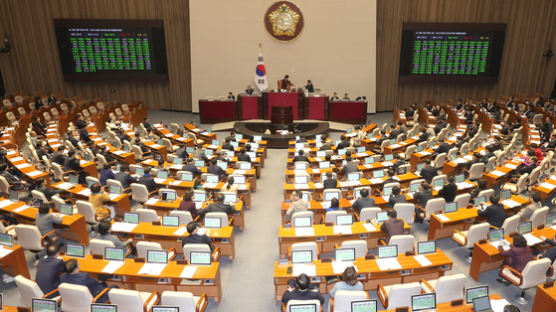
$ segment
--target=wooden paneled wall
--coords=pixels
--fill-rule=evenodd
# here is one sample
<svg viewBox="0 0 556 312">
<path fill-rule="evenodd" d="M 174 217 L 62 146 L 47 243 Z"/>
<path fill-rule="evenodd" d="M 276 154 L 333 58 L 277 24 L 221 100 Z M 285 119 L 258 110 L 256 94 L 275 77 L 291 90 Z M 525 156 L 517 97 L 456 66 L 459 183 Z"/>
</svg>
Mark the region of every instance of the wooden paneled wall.
<svg viewBox="0 0 556 312">
<path fill-rule="evenodd" d="M 0 67 L 8 93 L 23 89 L 30 92 L 38 90 L 61 92 L 67 95 L 82 95 L 88 98 L 99 97 L 109 100 L 131 101 L 141 100 L 151 109 L 167 109 L 191 111 L 190 41 L 189 36 L 189 0 L 0 0 L 0 39 L 7 35 L 12 46 L 12 53 L 8 55 L 0 55 Z M 62 73 L 53 22 L 54 18 L 92 18 L 115 19 L 162 19 L 164 23 L 169 77 L 169 81 L 162 82 L 64 82 Z"/>
<path fill-rule="evenodd" d="M 413 102 L 422 102 L 428 99 L 442 101 L 451 98 L 465 98 L 477 99 L 487 96 L 496 96 L 500 94 L 513 94 L 520 92 L 527 94 L 539 93 L 550 94 L 556 75 L 556 56 L 548 60 L 542 56 L 551 44 L 556 51 L 556 1 L 552 0 L 378 0 L 377 47 L 377 111 L 391 111 L 395 106 L 404 107 Z M 402 28 L 402 22 L 454 22 L 458 23 L 473 22 L 507 23 L 506 36 L 500 75 L 497 84 L 486 85 L 478 84 L 459 85 L 453 84 L 406 84 L 398 85 L 398 75 Z"/>
</svg>

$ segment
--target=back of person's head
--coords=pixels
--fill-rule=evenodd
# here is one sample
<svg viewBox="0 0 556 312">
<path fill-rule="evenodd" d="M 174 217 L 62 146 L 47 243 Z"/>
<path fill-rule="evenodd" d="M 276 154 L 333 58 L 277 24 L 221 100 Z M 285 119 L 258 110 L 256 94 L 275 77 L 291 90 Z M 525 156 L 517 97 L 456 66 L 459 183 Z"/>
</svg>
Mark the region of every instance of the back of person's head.
<svg viewBox="0 0 556 312">
<path fill-rule="evenodd" d="M 3 164 L 0 164 L 0 171 L 2 171 L 2 172 L 6 170 L 7 166 L 5 163 L 1 163 Z"/>
<path fill-rule="evenodd" d="M 358 282 L 357 277 L 356 271 L 354 267 L 352 266 L 348 266 L 344 271 L 341 276 L 341 280 L 349 285 L 354 285 Z"/>
<path fill-rule="evenodd" d="M 70 273 L 74 272 L 78 267 L 78 263 L 76 259 L 70 259 L 64 263 L 64 266 L 65 272 Z"/>
<path fill-rule="evenodd" d="M 423 189 L 423 190 L 427 191 L 431 189 L 431 188 L 430 184 L 426 182 L 423 182 L 422 181 L 421 186 Z"/>
<path fill-rule="evenodd" d="M 400 187 L 396 185 L 396 187 L 395 185 L 392 189 L 392 193 L 395 195 L 399 195 L 401 191 L 401 188 Z"/>
<path fill-rule="evenodd" d="M 308 276 L 304 273 L 303 273 L 296 279 L 296 283 L 299 290 L 306 290 L 309 288 L 310 284 L 310 280 Z"/>
<path fill-rule="evenodd" d="M 393 218 L 391 219 L 396 219 L 397 217 L 397 213 L 395 209 L 389 209 L 387 212 L 388 217 Z"/>
<path fill-rule="evenodd" d="M 103 221 L 99 223 L 97 227 L 97 230 L 100 235 L 104 235 L 108 234 L 111 227 L 111 223 L 108 221 Z"/>
<path fill-rule="evenodd" d="M 211 162 L 212 165 L 216 165 L 217 164 L 217 160 L 216 159 L 212 159 Z"/>
<path fill-rule="evenodd" d="M 333 207 L 339 207 L 339 201 L 338 199 L 334 197 L 334 198 L 331 199 L 331 201 L 330 206 Z"/>
<path fill-rule="evenodd" d="M 219 203 L 223 203 L 225 198 L 225 196 L 223 194 L 219 193 L 216 197 L 216 201 Z"/>
<path fill-rule="evenodd" d="M 245 147 L 247 151 L 251 150 L 251 146 L 249 143 L 245 145 Z"/>
<path fill-rule="evenodd" d="M 96 183 L 95 182 L 92 186 L 91 184 L 91 192 L 94 193 L 100 193 L 101 188 L 100 184 Z"/>
<path fill-rule="evenodd" d="M 455 182 L 455 177 L 453 176 L 449 176 L 447 180 L 449 181 L 447 182 L 451 184 Z"/>
<path fill-rule="evenodd" d="M 300 190 L 296 190 L 298 191 L 295 191 L 295 195 L 297 199 L 301 199 L 302 197 L 302 192 Z"/>
<path fill-rule="evenodd" d="M 129 166 L 127 164 L 124 164 L 120 165 L 120 171 L 123 172 L 128 172 L 129 170 Z"/>
<path fill-rule="evenodd" d="M 424 162 L 428 167 L 431 163 L 431 160 L 430 159 L 426 159 Z"/>
<path fill-rule="evenodd" d="M 514 305 L 509 304 L 509 305 L 504 306 L 503 311 L 504 312 L 520 312 L 520 309 Z"/>
<path fill-rule="evenodd" d="M 541 202 L 542 198 L 541 200 L 541 195 L 538 193 L 535 192 L 531 194 L 531 197 L 534 202 Z"/>
<path fill-rule="evenodd" d="M 326 172 L 325 176 L 327 177 L 325 178 L 331 179 L 333 177 L 332 172 L 328 171 L 329 172 Z"/>
<path fill-rule="evenodd" d="M 369 193 L 368 189 L 362 189 L 360 192 L 361 197 L 365 198 L 368 197 Z"/>
<path fill-rule="evenodd" d="M 346 155 L 346 162 L 351 162 L 352 160 L 352 158 L 351 157 Z"/>
<path fill-rule="evenodd" d="M 227 189 L 228 189 L 232 188 L 230 187 L 233 186 L 234 182 L 235 181 L 233 177 L 229 177 L 227 181 Z"/>
<path fill-rule="evenodd" d="M 194 161 L 194 159 L 190 157 L 186 159 L 186 162 L 189 163 L 193 163 Z"/>
<path fill-rule="evenodd" d="M 54 244 L 48 244 L 46 248 L 46 253 L 48 257 L 53 257 L 57 255 L 60 249 L 58 245 Z"/>
<path fill-rule="evenodd" d="M 50 207 L 45 203 L 44 203 L 40 205 L 38 211 L 39 209 L 39 214 L 48 214 L 50 210 Z"/>
<path fill-rule="evenodd" d="M 194 193 L 192 190 L 188 190 L 184 193 L 184 197 L 183 197 L 185 201 L 191 201 L 193 197 Z"/>
<path fill-rule="evenodd" d="M 490 196 L 490 202 L 493 204 L 498 204 L 500 199 L 500 197 L 498 195 L 494 194 Z"/>
<path fill-rule="evenodd" d="M 486 189 L 487 185 L 487 184 L 486 180 L 482 179 L 480 179 L 477 181 L 479 189 L 482 190 Z"/>
<path fill-rule="evenodd" d="M 197 222 L 191 221 L 193 222 L 189 222 L 186 227 L 189 234 L 192 234 L 198 227 L 198 222 Z"/>
<path fill-rule="evenodd" d="M 389 177 L 393 177 L 395 175 L 395 171 L 392 169 L 388 169 L 387 174 Z"/>
<path fill-rule="evenodd" d="M 230 142 L 230 138 L 228 137 L 226 138 L 225 139 L 225 143 L 229 143 Z"/>
<path fill-rule="evenodd" d="M 298 153 L 299 156 L 303 156 L 304 154 L 304 150 L 299 150 Z"/>
<path fill-rule="evenodd" d="M 526 247 L 527 245 L 527 241 L 524 236 L 520 234 L 516 234 L 513 239 L 513 245 L 516 247 Z"/>
<path fill-rule="evenodd" d="M 37 185 L 41 185 L 43 184 L 45 180 L 41 178 L 40 178 L 36 180 L 35 180 L 34 184 Z"/>
<path fill-rule="evenodd" d="M 106 170 L 110 169 L 111 165 L 109 163 L 105 163 L 103 166 L 103 169 Z"/>
</svg>

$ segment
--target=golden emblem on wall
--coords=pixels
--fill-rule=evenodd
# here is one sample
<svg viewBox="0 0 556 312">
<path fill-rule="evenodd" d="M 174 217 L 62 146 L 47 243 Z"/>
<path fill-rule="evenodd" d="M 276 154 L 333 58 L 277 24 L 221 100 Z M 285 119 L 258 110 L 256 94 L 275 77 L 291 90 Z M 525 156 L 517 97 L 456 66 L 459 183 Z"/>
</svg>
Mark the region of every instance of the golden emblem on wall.
<svg viewBox="0 0 556 312">
<path fill-rule="evenodd" d="M 268 9 L 265 15 L 265 24 L 268 31 L 274 38 L 283 41 L 288 41 L 297 37 L 303 28 L 303 16 L 299 8 L 291 2 L 285 1 L 280 1 L 275 3 L 270 7 Z"/>
</svg>

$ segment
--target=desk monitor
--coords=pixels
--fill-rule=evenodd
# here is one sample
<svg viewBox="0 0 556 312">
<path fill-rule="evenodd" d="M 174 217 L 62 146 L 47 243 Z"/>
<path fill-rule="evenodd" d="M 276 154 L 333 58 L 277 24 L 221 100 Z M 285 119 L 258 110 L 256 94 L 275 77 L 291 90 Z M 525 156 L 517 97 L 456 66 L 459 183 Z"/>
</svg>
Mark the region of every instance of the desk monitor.
<svg viewBox="0 0 556 312">
<path fill-rule="evenodd" d="M 110 186 L 109 187 L 109 193 L 114 194 L 121 195 L 122 193 L 122 188 L 120 186 L 112 185 Z"/>
<path fill-rule="evenodd" d="M 162 179 L 168 179 L 169 173 L 168 175 L 168 171 L 163 170 L 159 170 L 157 173 L 157 178 Z"/>
<path fill-rule="evenodd" d="M 546 221 L 546 225 L 549 226 L 554 225 L 556 222 L 556 214 L 547 214 Z"/>
<path fill-rule="evenodd" d="M 245 153 L 250 157 L 251 161 L 253 161 L 257 158 L 256 153 L 256 152 L 249 151 Z"/>
<path fill-rule="evenodd" d="M 417 250 L 419 255 L 425 254 L 436 253 L 436 241 L 426 241 L 422 242 L 418 242 L 417 245 Z"/>
<path fill-rule="evenodd" d="M 384 157 L 384 161 L 392 161 L 394 159 L 394 155 L 392 154 L 386 154 Z"/>
<path fill-rule="evenodd" d="M 210 174 L 206 176 L 206 183 L 218 183 L 219 181 L 219 177 L 216 175 L 215 175 Z"/>
<path fill-rule="evenodd" d="M 205 202 L 206 200 L 206 193 L 202 192 L 195 192 L 193 196 L 193 201 L 196 202 Z"/>
<path fill-rule="evenodd" d="M 163 191 L 161 192 L 162 198 L 163 201 L 172 202 L 176 200 L 177 196 L 176 191 L 174 190 L 170 190 L 166 191 Z"/>
<path fill-rule="evenodd" d="M 298 175 L 294 176 L 294 184 L 307 184 L 309 181 L 309 177 L 307 176 L 301 175 Z"/>
<path fill-rule="evenodd" d="M 253 137 L 253 141 L 256 142 L 262 141 L 262 136 L 258 135 L 254 136 Z"/>
<path fill-rule="evenodd" d="M 87 187 L 90 188 L 97 182 L 94 181 L 89 180 L 85 181 L 87 182 Z"/>
<path fill-rule="evenodd" d="M 161 306 L 153 306 L 152 308 L 152 312 L 179 312 L 179 307 Z"/>
<path fill-rule="evenodd" d="M 351 312 L 377 312 L 377 300 L 363 300 L 359 301 L 352 301 L 351 304 Z"/>
<path fill-rule="evenodd" d="M 383 190 L 383 196 L 390 196 L 392 192 L 392 188 L 394 187 L 384 187 Z"/>
<path fill-rule="evenodd" d="M 32 206 L 34 208 L 39 208 L 43 203 L 42 199 L 38 198 L 36 198 L 32 199 L 31 207 Z"/>
<path fill-rule="evenodd" d="M 322 150 L 324 151 L 317 151 L 316 154 L 317 157 L 325 157 L 326 155 L 326 151 Z"/>
<path fill-rule="evenodd" d="M 341 199 L 341 194 L 338 190 L 338 192 L 326 191 L 328 192 L 324 192 L 324 201 L 330 201 L 334 198 L 339 199 L 337 200 Z"/>
<path fill-rule="evenodd" d="M 160 145 L 164 145 L 164 143 L 162 139 L 158 139 L 156 142 L 156 144 Z"/>
<path fill-rule="evenodd" d="M 390 139 L 390 145 L 396 144 L 396 139 Z"/>
<path fill-rule="evenodd" d="M 455 176 L 455 183 L 460 183 L 465 181 L 465 175 L 463 174 L 459 174 Z"/>
<path fill-rule="evenodd" d="M 416 151 L 419 152 L 423 151 L 424 150 L 424 146 L 420 144 L 417 146 L 417 147 Z"/>
<path fill-rule="evenodd" d="M 114 261 L 124 261 L 125 255 L 125 248 L 121 247 L 105 247 L 104 254 L 104 256 L 105 260 Z"/>
<path fill-rule="evenodd" d="M 387 212 L 385 211 L 379 211 L 381 212 L 377 212 L 377 214 L 376 218 L 378 223 L 386 221 L 388 218 Z"/>
<path fill-rule="evenodd" d="M 357 153 L 364 153 L 366 152 L 366 148 L 367 147 L 361 146 L 357 148 Z"/>
<path fill-rule="evenodd" d="M 413 295 L 412 298 L 412 311 L 432 310 L 436 308 L 436 294 L 434 293 L 426 293 L 428 294 Z"/>
<path fill-rule="evenodd" d="M 288 312 L 317 312 L 317 305 L 313 303 L 314 304 L 293 304 L 289 306 L 289 308 Z"/>
<path fill-rule="evenodd" d="M 214 153 L 215 152 L 211 149 L 205 149 L 204 151 L 206 156 L 212 156 Z"/>
<path fill-rule="evenodd" d="M 310 202 L 311 198 L 310 192 L 302 192 L 302 199 L 308 202 Z"/>
<path fill-rule="evenodd" d="M 193 180 L 193 174 L 191 172 L 187 171 L 186 172 L 182 172 L 179 177 L 181 181 L 192 182 Z"/>
<path fill-rule="evenodd" d="M 241 141 L 243 138 L 243 134 L 236 134 L 235 137 L 236 140 Z"/>
<path fill-rule="evenodd" d="M 466 303 L 472 303 L 475 298 L 486 296 L 488 297 L 489 295 L 489 287 L 486 285 L 482 286 L 480 286 L 468 288 L 466 288 Z"/>
<path fill-rule="evenodd" d="M 79 184 L 78 183 L 78 176 L 76 175 L 70 175 L 69 177 L 68 175 L 68 180 L 70 184 L 75 185 Z"/>
<path fill-rule="evenodd" d="M 491 307 L 490 300 L 488 296 L 481 296 L 483 297 L 478 297 L 473 299 L 473 311 L 476 312 L 489 311 L 487 312 L 493 311 Z"/>
<path fill-rule="evenodd" d="M 408 168 L 405 166 L 401 166 L 397 168 L 397 175 L 403 175 L 407 173 Z"/>
<path fill-rule="evenodd" d="M 238 201 L 238 199 L 237 194 L 233 193 L 224 193 L 224 203 L 225 203 L 233 205 L 237 203 Z"/>
<path fill-rule="evenodd" d="M 214 228 L 218 229 L 222 227 L 221 218 L 205 217 L 204 222 L 204 227 L 207 228 Z"/>
<path fill-rule="evenodd" d="M 354 198 L 356 199 L 361 198 L 361 190 L 355 190 L 354 193 Z"/>
<path fill-rule="evenodd" d="M 398 255 L 398 246 L 396 245 L 389 245 L 385 246 L 378 246 L 378 258 L 384 258 L 397 257 Z"/>
<path fill-rule="evenodd" d="M 157 263 L 164 264 L 168 263 L 168 252 L 165 250 L 147 250 L 147 259 L 146 259 L 148 263 Z"/>
<path fill-rule="evenodd" d="M 430 142 L 429 143 L 429 148 L 433 148 L 435 145 L 435 141 L 434 140 Z"/>
<path fill-rule="evenodd" d="M 226 161 L 218 160 L 217 161 L 217 166 L 218 166 L 224 170 L 227 170 L 228 168 L 228 163 Z"/>
<path fill-rule="evenodd" d="M 235 175 L 233 176 L 234 180 L 234 184 L 246 184 L 246 176 L 242 175 Z"/>
<path fill-rule="evenodd" d="M 311 227 L 312 225 L 312 217 L 297 217 L 293 219 L 293 224 L 294 228 L 303 227 Z"/>
<path fill-rule="evenodd" d="M 179 157 L 175 157 L 172 162 L 174 164 L 179 165 L 183 165 L 183 159 Z"/>
<path fill-rule="evenodd" d="M 67 244 L 66 255 L 69 257 L 75 257 L 84 258 L 85 254 L 85 245 L 76 243 L 72 243 L 68 242 Z"/>
<path fill-rule="evenodd" d="M 229 150 L 225 150 L 226 156 L 233 158 L 235 155 L 234 151 Z M 235 148 L 237 148 L 236 146 Z"/>
<path fill-rule="evenodd" d="M 360 179 L 360 173 L 358 172 L 350 172 L 352 173 L 348 173 L 347 180 L 350 181 L 359 181 Z"/>
<path fill-rule="evenodd" d="M 90 308 L 90 312 L 117 312 L 117 305 L 107 304 L 98 304 L 94 303 L 96 304 L 91 304 Z"/>
<path fill-rule="evenodd" d="M 319 162 L 319 169 L 329 169 L 330 167 L 330 162 L 328 161 L 321 161 L 323 162 Z"/>
<path fill-rule="evenodd" d="M 354 262 L 356 257 L 355 248 L 338 248 L 336 249 L 335 250 L 335 261 L 348 262 Z"/>
<path fill-rule="evenodd" d="M 344 148 L 345 149 L 341 149 L 337 150 L 338 155 L 341 156 L 345 155 L 346 153 L 346 149 Z"/>
<path fill-rule="evenodd" d="M 10 190 L 9 193 L 9 200 L 13 202 L 18 202 L 19 200 L 19 195 L 16 191 Z"/>
<path fill-rule="evenodd" d="M 250 170 L 252 168 L 252 164 L 249 162 L 239 162 L 239 169 L 242 170 Z"/>
<path fill-rule="evenodd" d="M 346 130 L 346 134 L 349 134 L 353 132 L 353 129 L 351 128 L 347 128 Z"/>
<path fill-rule="evenodd" d="M 340 144 L 342 141 L 341 140 L 337 140 L 334 142 L 334 146 L 335 144 L 336 146 Z"/>
<path fill-rule="evenodd" d="M 302 161 L 298 161 L 294 163 L 295 170 L 306 170 L 308 166 L 308 164 L 306 162 Z"/>
<path fill-rule="evenodd" d="M 211 143 L 213 145 L 219 146 L 220 144 L 220 140 L 214 139 L 213 139 Z"/>
<path fill-rule="evenodd" d="M 209 251 L 191 251 L 189 261 L 191 265 L 210 265 L 211 263 L 211 252 Z"/>
<path fill-rule="evenodd" d="M 178 227 L 179 225 L 179 217 L 175 216 L 163 216 L 162 219 L 162 225 L 165 226 Z"/>
<path fill-rule="evenodd" d="M 448 202 L 450 203 L 445 203 L 444 208 L 444 213 L 449 213 L 454 212 L 458 210 L 457 203 L 458 202 Z"/>
<path fill-rule="evenodd" d="M 424 167 L 425 164 L 424 163 L 420 163 L 416 165 L 416 171 L 420 172 Z"/>
<path fill-rule="evenodd" d="M 336 225 L 341 225 L 339 226 L 346 225 L 352 225 L 353 223 L 353 215 L 349 214 L 345 215 L 340 215 L 336 216 Z"/>
<path fill-rule="evenodd" d="M 136 168 L 135 170 L 135 174 L 141 176 L 143 176 L 145 174 L 144 169 L 145 168 Z"/>
<path fill-rule="evenodd" d="M 205 167 L 205 163 L 204 160 L 195 160 L 194 163 L 195 166 L 201 168 Z"/>
<path fill-rule="evenodd" d="M 409 188 L 411 193 L 417 192 L 419 189 L 420 183 L 413 183 L 409 185 Z"/>
<path fill-rule="evenodd" d="M 474 199 L 474 205 L 477 206 L 478 206 L 483 203 L 486 203 L 486 196 L 479 196 Z"/>
<path fill-rule="evenodd" d="M 60 213 L 64 214 L 65 215 L 72 216 L 73 214 L 73 206 L 70 204 L 61 204 L 60 207 Z"/>
<path fill-rule="evenodd" d="M 518 226 L 518 230 L 519 234 L 523 234 L 530 233 L 532 230 L 532 222 L 530 221 L 524 221 L 526 222 L 521 222 Z"/>
<path fill-rule="evenodd" d="M 437 179 L 433 181 L 433 186 L 436 187 L 440 187 L 444 186 L 445 183 L 445 179 L 443 178 L 439 179 Z"/>
<path fill-rule="evenodd" d="M 315 141 L 317 141 L 321 140 L 322 136 L 322 134 L 316 134 L 315 137 Z"/>
<path fill-rule="evenodd" d="M 490 242 L 494 242 L 499 241 L 504 239 L 504 230 L 502 229 L 492 229 L 494 230 L 490 230 L 488 234 L 488 238 Z"/>
<path fill-rule="evenodd" d="M 373 178 L 382 178 L 386 175 L 385 174 L 384 170 L 376 170 L 374 171 L 373 172 Z"/>
<path fill-rule="evenodd" d="M 292 264 L 299 264 L 312 263 L 313 261 L 312 255 L 313 255 L 312 251 L 310 250 L 294 250 L 292 251 L 291 252 L 291 260 Z"/>
<path fill-rule="evenodd" d="M 123 146 L 123 151 L 126 152 L 130 152 L 130 146 L 126 145 Z"/>
<path fill-rule="evenodd" d="M 13 247 L 13 236 L 9 234 L 5 233 L 0 233 L 0 245 L 10 247 L 10 248 Z"/>
<path fill-rule="evenodd" d="M 451 153 L 453 154 L 450 154 L 449 159 L 452 161 L 456 160 L 458 157 L 459 156 L 455 153 Z"/>
<path fill-rule="evenodd" d="M 123 217 L 124 222 L 129 223 L 138 224 L 139 222 L 139 214 L 137 213 L 133 213 L 125 212 L 124 215 L 124 219 Z"/>
<path fill-rule="evenodd" d="M 373 164 L 375 161 L 374 157 L 366 157 L 365 159 L 365 163 L 368 164 Z"/>
<path fill-rule="evenodd" d="M 35 312 L 56 312 L 58 311 L 57 306 L 57 302 L 56 300 L 46 299 L 32 298 L 32 311 Z"/>
<path fill-rule="evenodd" d="M 511 197 L 511 191 L 509 190 L 501 190 L 500 193 L 500 199 L 501 201 L 510 199 Z"/>
<path fill-rule="evenodd" d="M 303 142 L 299 142 L 301 143 L 295 143 L 295 148 L 296 150 L 300 150 L 304 149 L 305 145 Z"/>
<path fill-rule="evenodd" d="M 194 147 L 186 147 L 186 153 L 189 154 L 193 153 L 194 151 Z"/>
</svg>

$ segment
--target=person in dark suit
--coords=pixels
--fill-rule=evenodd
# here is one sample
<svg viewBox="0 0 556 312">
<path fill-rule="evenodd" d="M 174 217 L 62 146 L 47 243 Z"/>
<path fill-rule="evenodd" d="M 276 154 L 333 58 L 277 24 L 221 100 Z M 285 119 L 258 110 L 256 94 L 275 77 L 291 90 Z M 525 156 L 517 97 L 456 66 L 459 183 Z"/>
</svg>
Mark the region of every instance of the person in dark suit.
<svg viewBox="0 0 556 312">
<path fill-rule="evenodd" d="M 180 158 L 184 159 L 188 157 L 189 156 L 187 152 L 187 150 L 185 144 L 181 144 L 178 149 L 175 153 L 178 158 Z"/>
<path fill-rule="evenodd" d="M 436 152 L 437 154 L 446 153 L 448 153 L 451 147 L 449 143 L 445 142 L 443 142 L 437 147 Z"/>
<path fill-rule="evenodd" d="M 230 91 L 227 96 L 227 100 L 234 101 L 235 101 L 235 97 L 231 91 Z"/>
<path fill-rule="evenodd" d="M 120 166 L 120 171 L 118 172 L 114 175 L 116 180 L 120 181 L 120 184 L 121 182 L 123 188 L 129 188 L 132 183 L 137 183 L 137 180 L 130 175 L 129 170 L 129 166 L 126 164 Z"/>
<path fill-rule="evenodd" d="M 289 91 L 293 85 L 289 79 L 289 75 L 286 74 L 284 78 L 278 82 L 280 91 L 281 90 L 287 90 Z"/>
<path fill-rule="evenodd" d="M 79 134 L 79 140 L 85 143 L 87 143 L 91 142 L 91 140 L 87 131 L 86 128 L 83 128 L 78 130 Z"/>
<path fill-rule="evenodd" d="M 538 159 L 536 156 L 532 156 L 529 161 L 529 164 L 524 166 L 520 169 L 519 170 L 519 175 L 523 175 L 527 173 L 527 174 L 531 174 L 532 170 L 536 168 L 537 167 L 536 162 L 537 164 Z"/>
<path fill-rule="evenodd" d="M 337 150 L 343 149 L 349 147 L 350 145 L 350 143 L 347 137 L 343 136 L 341 137 L 341 141 L 337 146 Z"/>
<path fill-rule="evenodd" d="M 189 211 L 193 219 L 197 218 L 198 214 L 198 211 L 195 204 L 196 203 L 192 201 L 194 194 L 193 190 L 187 190 L 183 196 L 182 200 L 179 205 L 178 210 L 183 211 Z"/>
<path fill-rule="evenodd" d="M 65 160 L 63 166 L 64 166 L 64 170 L 67 171 L 72 170 L 77 172 L 80 168 L 80 163 L 79 159 L 75 156 L 75 152 L 74 151 L 70 151 L 68 152 L 68 156 Z"/>
<path fill-rule="evenodd" d="M 359 214 L 363 208 L 366 208 L 375 207 L 375 201 L 373 197 L 369 197 L 369 191 L 366 189 L 362 189 L 360 192 L 361 197 L 355 200 L 355 201 L 352 205 L 353 209 L 354 208 Z"/>
<path fill-rule="evenodd" d="M 157 187 L 156 183 L 152 177 L 153 171 L 152 169 L 148 169 L 150 170 L 145 170 L 145 174 L 139 178 L 138 183 L 146 186 L 149 193 L 156 191 Z"/>
<path fill-rule="evenodd" d="M 386 180 L 384 181 L 383 185 L 385 185 L 389 183 L 395 183 L 399 181 L 395 179 L 394 180 L 395 175 L 395 171 L 392 169 L 388 169 L 387 172 L 387 176 L 388 176 Z"/>
<path fill-rule="evenodd" d="M 76 259 L 71 259 L 64 263 L 66 273 L 62 274 L 60 281 L 63 283 L 67 283 L 86 286 L 89 290 L 92 296 L 95 297 L 107 287 L 106 283 L 97 280 L 91 277 L 88 273 L 84 272 L 80 272 L 80 268 L 78 263 Z M 107 292 L 101 296 L 97 302 L 106 302 L 108 299 L 108 292 Z"/>
<path fill-rule="evenodd" d="M 254 90 L 253 89 L 251 85 L 248 85 L 245 91 L 246 94 L 249 95 L 253 95 Z"/>
<path fill-rule="evenodd" d="M 36 277 L 36 281 L 39 287 L 44 294 L 46 294 L 58 288 L 60 281 L 60 274 L 64 272 L 64 262 L 60 259 L 58 259 L 60 248 L 56 245 L 51 244 L 46 246 L 46 251 L 47 257 L 40 260 L 37 267 Z"/>
<path fill-rule="evenodd" d="M 63 190 L 58 190 L 54 188 L 50 187 L 47 186 L 45 182 L 47 180 L 40 178 L 34 181 L 33 180 L 34 186 L 34 190 L 36 190 L 42 192 L 49 201 L 52 199 L 52 196 L 57 195 L 64 192 Z"/>
<path fill-rule="evenodd" d="M 210 212 L 224 212 L 228 214 L 232 214 L 237 211 L 236 210 L 233 206 L 223 203 L 225 198 L 223 194 L 218 194 L 216 197 L 216 202 L 215 202 L 211 204 L 207 207 L 201 210 L 199 214 L 202 219 L 204 219 L 205 215 Z"/>
<path fill-rule="evenodd" d="M 424 161 L 425 165 L 421 171 L 420 172 L 420 176 L 427 181 L 428 184 L 432 183 L 432 179 L 437 175 L 437 170 L 435 167 L 431 166 L 431 161 L 428 159 Z"/>
<path fill-rule="evenodd" d="M 226 171 L 221 168 L 221 167 L 217 165 L 217 161 L 218 160 L 214 159 L 211 161 L 211 165 L 207 168 L 207 173 L 212 174 L 219 176 L 219 179 L 221 179 L 226 175 Z"/>
<path fill-rule="evenodd" d="M 480 192 L 487 189 L 487 181 L 481 178 L 477 182 L 478 187 L 474 189 L 472 193 L 471 192 L 472 199 L 476 198 Z"/>
<path fill-rule="evenodd" d="M 99 176 L 99 180 L 100 184 L 104 186 L 107 185 L 107 180 L 110 179 L 115 179 L 115 176 L 111 169 L 111 168 L 110 164 L 106 163 L 100 172 Z"/>
<path fill-rule="evenodd" d="M 235 150 L 234 146 L 231 143 L 231 142 L 230 138 L 226 138 L 223 145 L 222 144 L 222 149 L 226 150 L 233 151 Z"/>
<path fill-rule="evenodd" d="M 250 157 L 247 153 L 247 149 L 245 148 L 241 148 L 240 153 L 238 156 L 238 161 L 252 162 Z"/>
<path fill-rule="evenodd" d="M 388 202 L 391 207 L 394 207 L 395 204 L 402 203 L 406 203 L 406 198 L 404 194 L 401 194 L 401 190 L 399 186 L 394 186 L 392 189 L 392 194 L 390 195 L 389 202 Z"/>
<path fill-rule="evenodd" d="M 391 139 L 397 139 L 397 136 L 400 134 L 398 128 L 397 130 L 396 125 L 392 124 L 391 126 L 390 124 L 390 129 L 389 136 L 387 136 Z"/>
<path fill-rule="evenodd" d="M 58 149 L 58 150 L 53 153 L 51 158 L 52 162 L 56 163 L 62 166 L 64 165 L 66 157 L 63 153 L 65 149 L 65 148 L 62 144 Z"/>
<path fill-rule="evenodd" d="M 81 129 L 85 128 L 87 126 L 87 122 L 86 122 L 83 117 L 79 112 L 76 116 L 76 126 L 78 130 Z"/>
<path fill-rule="evenodd" d="M 311 81 L 312 80 L 307 80 L 307 85 L 306 83 L 305 89 L 306 89 L 308 93 L 314 93 L 314 87 Z"/>
<path fill-rule="evenodd" d="M 438 192 L 438 196 L 442 197 L 444 198 L 446 202 L 453 202 L 455 198 L 457 195 L 457 191 L 458 191 L 454 176 L 449 176 L 448 179 L 448 184 L 444 185 L 444 187 Z"/>
<path fill-rule="evenodd" d="M 506 217 L 505 211 L 503 205 L 499 203 L 500 198 L 496 195 L 491 195 L 490 198 L 491 205 L 484 209 L 478 209 L 478 216 L 484 216 L 487 218 L 487 222 L 492 225 L 496 227 L 501 227 Z"/>
<path fill-rule="evenodd" d="M 294 163 L 298 161 L 300 161 L 309 162 L 309 158 L 304 154 L 304 150 L 299 150 L 298 153 L 298 155 L 294 157 L 293 161 Z"/>
<path fill-rule="evenodd" d="M 326 189 L 337 188 L 338 184 L 338 183 L 337 179 L 334 178 L 332 172 L 331 173 L 330 171 L 325 173 L 326 178 L 323 182 L 323 188 Z"/>
<path fill-rule="evenodd" d="M 214 246 L 210 240 L 206 235 L 201 235 L 197 234 L 198 230 L 198 223 L 196 222 L 189 222 L 187 225 L 187 230 L 189 234 L 189 236 L 184 237 L 180 238 L 181 241 L 183 245 L 184 246 L 188 244 L 205 244 L 209 246 L 212 253 L 212 250 L 213 252 L 215 248 Z"/>
<path fill-rule="evenodd" d="M 147 130 L 148 133 L 152 128 L 152 124 L 151 126 L 150 119 L 148 117 L 144 117 L 144 119 L 142 123 L 143 127 Z"/>
<path fill-rule="evenodd" d="M 35 96 L 34 99 L 34 106 L 36 110 L 40 110 L 43 105 L 43 104 L 40 97 L 39 96 Z"/>
<path fill-rule="evenodd" d="M 420 207 L 425 208 L 429 200 L 433 198 L 433 196 L 430 183 L 424 182 L 419 186 L 419 191 L 414 194 L 413 197 L 416 200 Z M 422 210 L 417 207 L 415 207 L 415 221 L 421 223 L 423 222 L 424 218 L 424 214 Z"/>
<path fill-rule="evenodd" d="M 310 286 L 310 279 L 304 272 L 297 277 L 295 281 L 288 281 L 288 287 L 282 297 L 282 302 L 285 307 L 290 300 L 319 300 L 322 306 L 324 302 L 324 297 L 320 293 L 318 287 L 313 290 Z"/>
<path fill-rule="evenodd" d="M 382 232 L 386 233 L 386 237 L 383 241 L 388 244 L 391 237 L 395 235 L 399 235 L 405 233 L 404 226 L 404 222 L 402 219 L 398 219 L 396 210 L 390 208 L 387 212 L 388 216 L 388 220 L 383 222 L 380 228 Z"/>
<path fill-rule="evenodd" d="M 193 158 L 187 158 L 186 163 L 182 168 L 183 171 L 187 171 L 192 173 L 195 176 L 200 176 L 202 173 L 202 171 L 194 165 L 194 161 Z"/>
<path fill-rule="evenodd" d="M 351 157 L 346 154 L 346 164 L 341 168 L 341 172 L 344 176 L 344 179 L 348 177 L 346 176 L 350 173 L 357 172 L 359 171 L 358 166 L 352 159 Z"/>
</svg>

